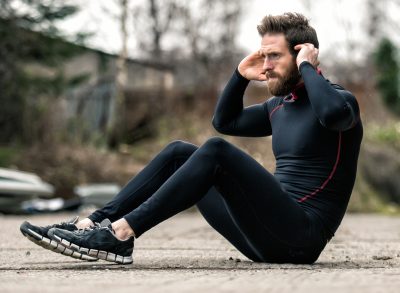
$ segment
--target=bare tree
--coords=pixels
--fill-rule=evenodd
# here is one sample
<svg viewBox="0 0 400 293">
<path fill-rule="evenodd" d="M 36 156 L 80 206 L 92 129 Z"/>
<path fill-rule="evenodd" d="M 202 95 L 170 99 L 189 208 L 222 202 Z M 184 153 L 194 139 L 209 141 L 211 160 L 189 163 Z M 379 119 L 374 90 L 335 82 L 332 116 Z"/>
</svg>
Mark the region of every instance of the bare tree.
<svg viewBox="0 0 400 293">
<path fill-rule="evenodd" d="M 398 20 L 398 13 L 400 9 L 400 0 L 383 0 L 379 1 L 373 0 L 368 0 L 366 4 L 366 30 L 368 37 L 374 41 L 379 41 L 383 38 L 389 36 L 394 39 L 398 36 L 398 32 L 400 28 L 400 23 Z"/>
<path fill-rule="evenodd" d="M 237 0 L 221 0 L 217 1 L 209 0 L 196 1 L 197 6 L 193 6 L 190 1 L 186 1 L 186 6 L 181 9 L 183 24 L 183 33 L 189 45 L 190 57 L 197 66 L 193 69 L 198 71 L 198 77 L 202 80 L 202 84 L 209 84 L 210 87 L 216 88 L 222 79 L 226 79 L 225 73 L 232 70 L 232 65 L 238 52 L 238 47 L 236 43 L 236 39 L 240 22 L 240 17 L 242 9 L 242 3 Z"/>
<path fill-rule="evenodd" d="M 163 40 L 170 32 L 172 23 L 177 20 L 176 17 L 176 12 L 178 5 L 178 0 L 166 0 L 162 1 L 158 0 L 146 0 L 143 5 L 138 5 L 133 8 L 133 16 L 134 26 L 137 38 L 136 39 L 141 49 L 146 53 L 147 57 L 151 56 L 151 58 L 157 62 L 162 61 L 163 55 Z"/>
<path fill-rule="evenodd" d="M 122 43 L 121 49 L 116 63 L 115 84 L 115 99 L 114 112 L 112 115 L 109 128 L 109 133 L 108 142 L 110 147 L 116 147 L 121 140 L 125 132 L 125 99 L 124 90 L 126 86 L 126 64 L 128 56 L 127 43 L 128 45 L 128 35 L 127 24 L 128 14 L 129 0 L 118 0 L 120 5 L 121 13 L 119 21 L 120 23 L 120 28 Z"/>
<path fill-rule="evenodd" d="M 181 0 L 167 0 L 163 1 L 151 0 L 147 0 L 147 6 L 136 7 L 134 15 L 135 27 L 139 44 L 142 49 L 146 51 L 151 58 L 155 60 L 162 60 L 167 57 L 169 62 L 174 58 L 178 58 L 182 56 L 190 57 L 203 62 L 204 64 L 215 57 L 230 56 L 235 52 L 237 47 L 235 41 L 238 31 L 239 20 L 242 3 L 238 0 L 201 0 L 197 1 Z M 179 56 L 166 52 L 164 40 L 168 41 L 169 49 L 174 49 L 174 52 L 179 52 Z"/>
</svg>

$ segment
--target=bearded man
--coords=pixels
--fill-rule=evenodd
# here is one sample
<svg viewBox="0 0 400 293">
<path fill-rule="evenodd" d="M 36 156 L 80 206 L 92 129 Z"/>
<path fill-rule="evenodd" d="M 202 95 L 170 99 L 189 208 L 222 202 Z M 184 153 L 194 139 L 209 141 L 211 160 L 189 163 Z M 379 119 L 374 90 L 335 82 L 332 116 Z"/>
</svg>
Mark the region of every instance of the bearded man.
<svg viewBox="0 0 400 293">
<path fill-rule="evenodd" d="M 261 48 L 243 59 L 225 88 L 218 101 L 212 123 L 219 132 L 230 135 L 255 137 L 272 135 L 272 146 L 276 161 L 276 169 L 273 175 L 246 153 L 220 137 L 212 137 L 199 147 L 183 141 L 174 141 L 163 150 L 105 206 L 79 222 L 40 227 L 25 222 L 20 226 L 23 234 L 34 239 L 45 247 L 75 256 L 95 259 L 99 258 L 120 263 L 132 263 L 133 240 L 166 219 L 195 204 L 208 223 L 249 259 L 258 262 L 281 263 L 314 263 L 329 240 L 333 237 L 345 213 L 355 180 L 359 150 L 362 137 L 362 128 L 357 101 L 351 93 L 325 79 L 318 68 L 318 39 L 315 31 L 303 15 L 294 13 L 276 16 L 267 15 L 258 27 L 261 38 Z M 243 95 L 250 80 L 266 81 L 270 93 L 274 96 L 263 103 L 243 108 Z M 94 224 L 107 218 L 113 223 L 108 226 Z"/>
</svg>

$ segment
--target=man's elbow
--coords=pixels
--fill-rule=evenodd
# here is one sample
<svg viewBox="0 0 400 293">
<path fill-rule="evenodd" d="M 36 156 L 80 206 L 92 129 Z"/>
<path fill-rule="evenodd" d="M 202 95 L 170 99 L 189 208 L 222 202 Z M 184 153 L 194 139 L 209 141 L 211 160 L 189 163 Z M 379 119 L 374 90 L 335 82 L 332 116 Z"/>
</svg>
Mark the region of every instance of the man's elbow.
<svg viewBox="0 0 400 293">
<path fill-rule="evenodd" d="M 345 131 L 352 128 L 360 119 L 359 115 L 359 111 L 358 107 L 351 107 L 348 103 L 341 109 L 336 111 L 332 111 L 325 114 L 324 119 L 320 119 L 322 124 L 329 129 L 337 131 Z"/>
<path fill-rule="evenodd" d="M 215 115 L 212 120 L 212 124 L 215 130 L 220 133 L 223 134 L 230 134 L 229 132 L 229 128 L 226 128 L 228 127 L 222 125 L 215 117 Z"/>
<path fill-rule="evenodd" d="M 212 121 L 212 125 L 216 131 L 217 130 L 219 133 L 220 126 L 218 122 L 217 121 L 216 117 L 214 116 L 213 115 Z"/>
</svg>

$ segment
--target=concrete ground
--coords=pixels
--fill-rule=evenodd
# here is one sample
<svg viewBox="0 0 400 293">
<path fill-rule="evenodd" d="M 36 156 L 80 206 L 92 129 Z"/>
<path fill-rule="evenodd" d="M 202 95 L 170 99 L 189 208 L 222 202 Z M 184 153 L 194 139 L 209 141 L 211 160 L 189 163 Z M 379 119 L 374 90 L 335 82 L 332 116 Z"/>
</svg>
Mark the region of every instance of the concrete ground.
<svg viewBox="0 0 400 293">
<path fill-rule="evenodd" d="M 198 213 L 182 213 L 152 229 L 135 242 L 134 264 L 124 266 L 103 261 L 91 262 L 80 261 L 45 250 L 26 239 L 19 231 L 19 226 L 25 218 L 36 224 L 48 224 L 71 218 L 72 214 L 45 215 L 24 217 L 20 216 L 0 216 L 0 292 L 100 292 L 112 290 L 116 292 L 291 292 L 400 292 L 400 217 L 391 217 L 375 215 L 347 215 L 333 240 L 329 243 L 317 262 L 313 265 L 293 265 L 259 264 L 251 262 L 230 246 L 228 242 L 211 229 Z"/>
</svg>

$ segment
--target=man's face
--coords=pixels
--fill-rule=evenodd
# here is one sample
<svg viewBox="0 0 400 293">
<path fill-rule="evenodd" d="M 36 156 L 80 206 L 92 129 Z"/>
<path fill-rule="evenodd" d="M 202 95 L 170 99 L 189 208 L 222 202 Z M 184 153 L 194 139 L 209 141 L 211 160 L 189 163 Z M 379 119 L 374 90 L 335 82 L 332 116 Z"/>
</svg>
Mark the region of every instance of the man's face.
<svg viewBox="0 0 400 293">
<path fill-rule="evenodd" d="M 280 34 L 265 34 L 262 38 L 260 51 L 264 59 L 263 70 L 265 70 L 266 74 L 268 88 L 272 95 L 279 96 L 283 96 L 289 94 L 300 81 L 301 77 L 297 67 L 295 57 L 291 55 L 284 34 L 278 33 Z"/>
</svg>

